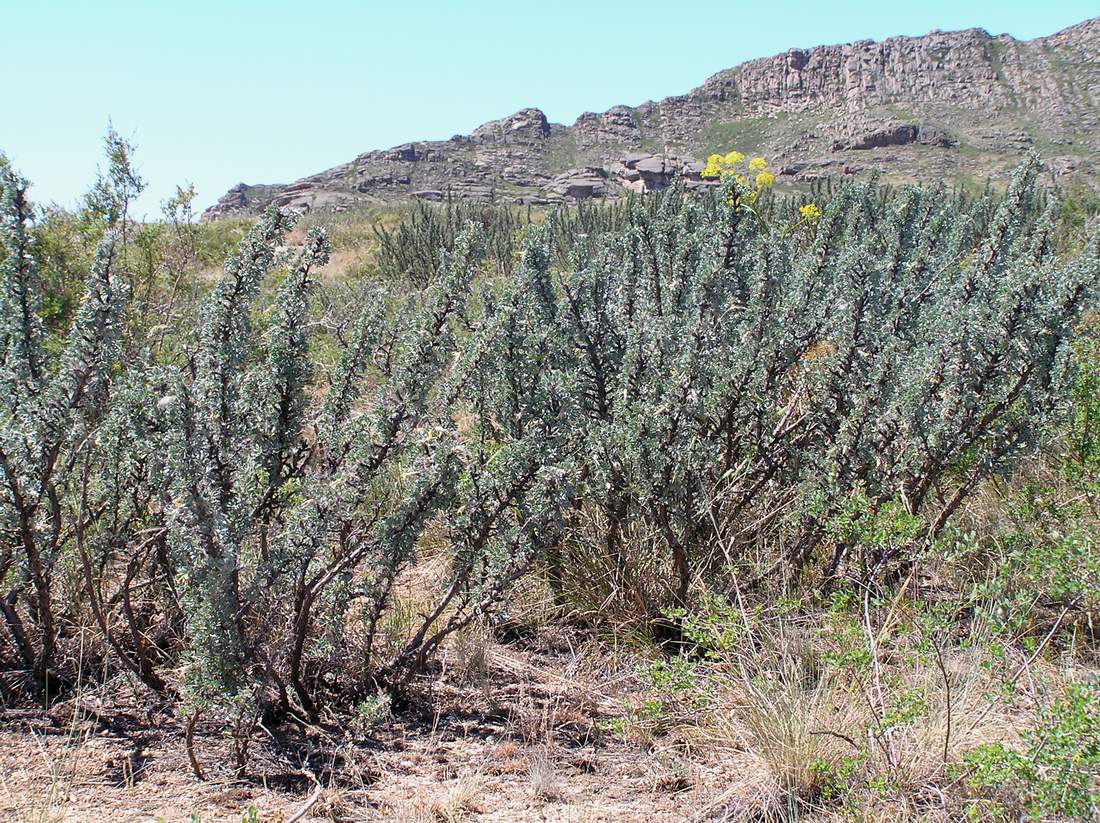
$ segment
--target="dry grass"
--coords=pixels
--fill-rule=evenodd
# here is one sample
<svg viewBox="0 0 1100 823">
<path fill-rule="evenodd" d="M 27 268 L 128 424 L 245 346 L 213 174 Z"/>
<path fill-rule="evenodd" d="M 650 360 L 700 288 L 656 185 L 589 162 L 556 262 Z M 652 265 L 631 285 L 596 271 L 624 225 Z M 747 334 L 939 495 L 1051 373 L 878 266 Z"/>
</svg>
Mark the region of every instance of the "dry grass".
<svg viewBox="0 0 1100 823">
<path fill-rule="evenodd" d="M 57 823 L 66 819 L 66 807 L 75 799 L 74 782 L 80 765 L 81 741 L 70 734 L 61 746 L 50 747 L 41 735 L 34 734 L 33 739 L 37 754 L 45 771 L 45 777 L 40 784 L 41 789 L 31 797 L 31 803 L 20 812 L 19 820 L 23 823 Z M 10 803 L 14 805 L 16 799 L 5 768 L 0 780 Z"/>
<path fill-rule="evenodd" d="M 481 810 L 481 785 L 478 778 L 472 777 L 454 780 L 442 785 L 427 788 L 407 800 L 385 807 L 384 813 L 387 818 L 402 823 L 458 823 L 469 818 Z"/>
<path fill-rule="evenodd" d="M 562 779 L 550 757 L 544 752 L 536 751 L 530 756 L 527 771 L 530 788 L 533 797 L 538 800 L 556 802 L 562 799 L 564 788 Z"/>
<path fill-rule="evenodd" d="M 442 664 L 445 669 L 449 669 L 459 681 L 474 685 L 483 685 L 489 674 L 489 663 L 493 642 L 491 628 L 483 621 L 476 621 L 454 633 L 449 639 L 448 648 L 442 657 Z"/>
<path fill-rule="evenodd" d="M 808 639 L 805 627 L 786 626 L 758 634 L 755 645 L 736 652 L 709 671 L 710 682 L 717 684 L 709 708 L 690 724 L 707 741 L 695 757 L 713 759 L 724 778 L 724 788 L 709 799 L 699 819 L 782 821 L 850 820 L 945 821 L 964 817 L 969 797 L 966 780 L 958 774 L 965 755 L 983 743 L 1000 742 L 1015 746 L 1023 729 L 1032 723 L 1041 692 L 1053 692 L 1069 678 L 1078 677 L 1050 663 L 1034 665 L 1019 697 L 1010 707 L 991 698 L 999 684 L 980 645 L 943 650 L 943 672 L 935 664 L 916 664 L 916 654 L 881 654 L 882 663 L 855 672 L 819 666 L 824 648 Z M 916 706 L 910 715 L 894 717 L 898 706 Z"/>
</svg>

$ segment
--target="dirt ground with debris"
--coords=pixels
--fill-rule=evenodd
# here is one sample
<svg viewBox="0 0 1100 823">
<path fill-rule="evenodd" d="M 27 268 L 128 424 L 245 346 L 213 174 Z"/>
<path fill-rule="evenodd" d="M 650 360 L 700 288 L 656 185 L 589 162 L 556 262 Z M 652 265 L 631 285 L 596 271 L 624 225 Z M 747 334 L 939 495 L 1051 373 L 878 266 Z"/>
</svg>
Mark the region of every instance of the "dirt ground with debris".
<svg viewBox="0 0 1100 823">
<path fill-rule="evenodd" d="M 365 736 L 348 735 L 333 726 L 291 731 L 261 729 L 254 738 L 246 778 L 234 779 L 228 763 L 229 742 L 222 730 L 199 725 L 195 748 L 207 780 L 195 779 L 188 761 L 181 718 L 162 712 L 106 702 L 104 694 L 90 694 L 55 705 L 47 712 L 28 709 L 0 711 L 0 819 L 7 821 L 215 821 L 289 823 L 293 821 L 669 821 L 708 817 L 722 797 L 722 771 L 682 738 L 629 741 L 607 732 L 608 724 L 627 712 L 638 694 L 632 666 L 618 666 L 607 652 L 491 643 L 479 653 L 476 671 L 449 671 L 446 658 L 412 708 L 397 713 Z"/>
</svg>

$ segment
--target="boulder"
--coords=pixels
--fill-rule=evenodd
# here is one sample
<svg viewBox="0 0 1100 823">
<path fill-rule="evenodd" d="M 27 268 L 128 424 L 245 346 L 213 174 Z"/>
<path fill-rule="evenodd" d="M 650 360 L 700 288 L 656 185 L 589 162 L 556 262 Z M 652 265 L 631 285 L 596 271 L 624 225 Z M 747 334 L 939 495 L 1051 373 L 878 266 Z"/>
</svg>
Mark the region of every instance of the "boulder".
<svg viewBox="0 0 1100 823">
<path fill-rule="evenodd" d="M 587 167 L 582 169 L 572 169 L 552 179 L 545 187 L 546 191 L 560 196 L 579 200 L 603 196 L 607 192 L 606 173 L 601 167 Z"/>
<path fill-rule="evenodd" d="M 706 167 L 706 163 L 696 160 L 687 158 L 681 168 L 681 174 L 690 179 L 701 179 L 701 175 Z"/>
</svg>

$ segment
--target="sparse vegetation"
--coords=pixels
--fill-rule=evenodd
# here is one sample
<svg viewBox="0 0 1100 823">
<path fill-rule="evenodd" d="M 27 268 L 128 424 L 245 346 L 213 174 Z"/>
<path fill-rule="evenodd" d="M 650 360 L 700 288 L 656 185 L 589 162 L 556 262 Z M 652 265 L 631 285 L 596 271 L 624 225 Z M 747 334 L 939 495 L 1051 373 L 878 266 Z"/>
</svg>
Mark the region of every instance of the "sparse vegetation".
<svg viewBox="0 0 1100 823">
<path fill-rule="evenodd" d="M 734 146 L 740 147 L 747 151 L 759 151 L 772 131 L 778 130 L 790 116 L 785 113 L 775 116 L 763 116 L 741 117 L 734 120 L 709 124 L 700 137 L 701 153 L 705 155 L 718 151 L 724 151 L 725 147 Z"/>
</svg>

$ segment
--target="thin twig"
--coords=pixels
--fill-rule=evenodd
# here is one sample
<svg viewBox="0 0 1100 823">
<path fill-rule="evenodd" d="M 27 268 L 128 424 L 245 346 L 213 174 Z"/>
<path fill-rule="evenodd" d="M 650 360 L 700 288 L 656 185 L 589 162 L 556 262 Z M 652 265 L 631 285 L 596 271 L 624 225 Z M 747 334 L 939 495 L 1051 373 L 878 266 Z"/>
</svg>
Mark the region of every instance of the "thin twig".
<svg viewBox="0 0 1100 823">
<path fill-rule="evenodd" d="M 943 679 L 945 690 L 945 702 L 946 724 L 943 745 L 943 763 L 946 770 L 948 761 L 952 719 L 952 696 L 950 680 L 945 664 L 941 647 L 934 637 L 928 637 L 935 651 L 935 658 Z"/>
<path fill-rule="evenodd" d="M 194 774 L 200 781 L 205 781 L 204 775 L 195 753 L 194 744 L 194 734 L 200 712 L 197 708 L 189 717 L 186 726 L 185 741 L 187 754 Z"/>
<path fill-rule="evenodd" d="M 286 819 L 286 823 L 297 823 L 303 819 L 314 805 L 319 801 L 323 793 L 323 787 L 318 781 L 314 790 L 303 806 L 294 814 L 290 817 Z"/>
</svg>

